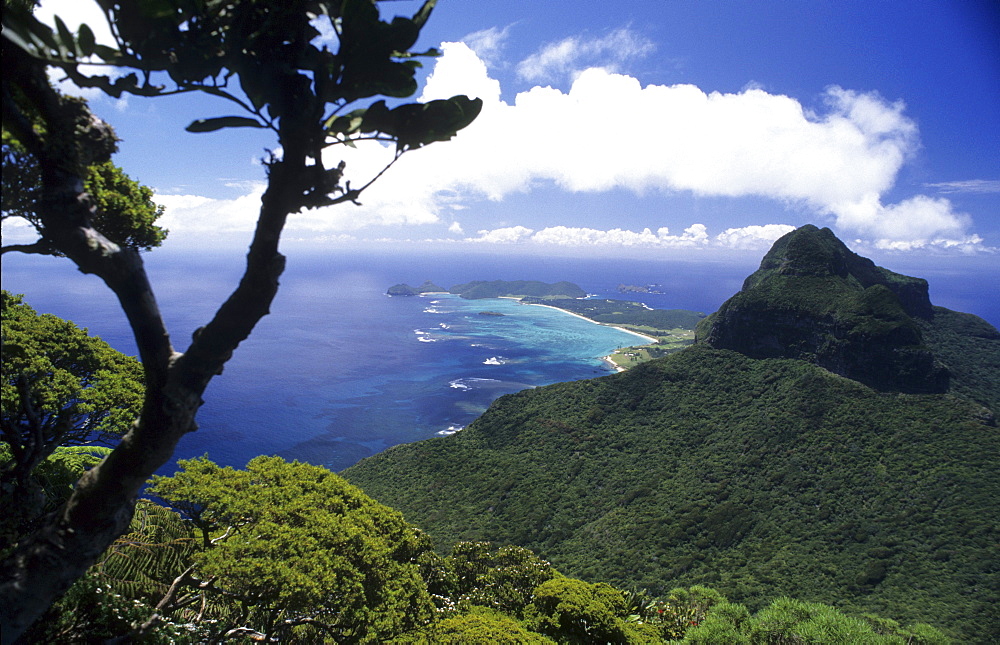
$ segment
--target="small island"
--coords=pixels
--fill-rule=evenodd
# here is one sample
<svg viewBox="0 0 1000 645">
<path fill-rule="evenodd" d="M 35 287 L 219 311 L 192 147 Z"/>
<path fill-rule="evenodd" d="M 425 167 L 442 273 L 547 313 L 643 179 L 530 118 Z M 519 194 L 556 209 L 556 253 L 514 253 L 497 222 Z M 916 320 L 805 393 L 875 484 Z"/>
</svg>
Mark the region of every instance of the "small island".
<svg viewBox="0 0 1000 645">
<path fill-rule="evenodd" d="M 430 280 L 426 280 L 424 283 L 417 287 L 411 287 L 410 285 L 403 283 L 395 285 L 389 288 L 386 293 L 390 296 L 414 296 L 429 293 L 447 293 L 448 290 L 433 284 Z"/>
<path fill-rule="evenodd" d="M 620 293 L 662 294 L 666 293 L 662 285 L 658 284 L 640 285 L 633 285 L 619 284 L 616 289 Z"/>
</svg>

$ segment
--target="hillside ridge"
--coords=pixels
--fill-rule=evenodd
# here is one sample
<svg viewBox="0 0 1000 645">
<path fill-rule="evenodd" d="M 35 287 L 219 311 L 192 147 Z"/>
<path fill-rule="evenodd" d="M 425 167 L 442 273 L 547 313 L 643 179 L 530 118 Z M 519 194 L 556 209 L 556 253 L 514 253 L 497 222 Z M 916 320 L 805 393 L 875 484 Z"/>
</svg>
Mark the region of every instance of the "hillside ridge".
<svg viewBox="0 0 1000 645">
<path fill-rule="evenodd" d="M 344 475 L 377 499 L 398 509 L 442 545 L 458 540 L 487 540 L 529 547 L 567 575 L 658 592 L 681 585 L 705 584 L 752 608 L 776 594 L 832 603 L 845 610 L 878 613 L 937 624 L 965 643 L 1000 643 L 1000 563 L 994 548 L 1000 538 L 995 518 L 1000 516 L 1000 440 L 995 415 L 1000 394 L 1000 333 L 981 318 L 923 304 L 921 283 L 847 256 L 822 230 L 811 227 L 779 244 L 728 307 L 702 322 L 699 344 L 616 375 L 537 388 L 499 398 L 478 420 L 454 436 L 395 447 L 349 468 Z M 784 320 L 797 321 L 798 326 L 841 324 L 809 338 L 854 351 L 896 338 L 885 330 L 902 329 L 896 353 L 925 352 L 950 376 L 941 392 L 905 392 L 899 379 L 876 387 L 829 368 L 797 344 L 795 357 L 759 355 L 707 343 L 709 333 L 745 322 L 748 335 L 777 335 Z M 786 308 L 783 317 L 769 317 L 763 303 Z M 799 262 L 802 247 L 811 253 L 811 261 Z"/>
<path fill-rule="evenodd" d="M 849 250 L 829 229 L 806 225 L 781 237 L 764 257 L 758 270 L 746 279 L 741 290 L 697 326 L 696 341 L 715 348 L 735 350 L 752 358 L 788 358 L 804 360 L 880 390 L 914 393 L 942 393 L 948 390 L 950 372 L 924 343 L 920 321 L 934 318 L 926 280 L 894 273 Z"/>
</svg>

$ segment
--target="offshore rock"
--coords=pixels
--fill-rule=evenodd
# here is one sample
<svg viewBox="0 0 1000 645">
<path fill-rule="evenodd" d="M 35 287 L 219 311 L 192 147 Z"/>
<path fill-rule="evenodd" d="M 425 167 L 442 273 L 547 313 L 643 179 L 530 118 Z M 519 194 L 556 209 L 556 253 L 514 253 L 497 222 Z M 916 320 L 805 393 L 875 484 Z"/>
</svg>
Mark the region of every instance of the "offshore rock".
<svg viewBox="0 0 1000 645">
<path fill-rule="evenodd" d="M 716 348 L 734 350 L 753 358 L 790 358 L 804 360 L 879 390 L 915 393 L 939 393 L 948 390 L 949 373 L 924 345 L 918 319 L 930 320 L 934 315 L 925 280 L 894 273 L 849 250 L 829 229 L 806 225 L 778 239 L 762 261 L 759 269 L 747 278 L 740 292 L 725 302 L 720 309 L 698 325 L 696 341 Z"/>
</svg>

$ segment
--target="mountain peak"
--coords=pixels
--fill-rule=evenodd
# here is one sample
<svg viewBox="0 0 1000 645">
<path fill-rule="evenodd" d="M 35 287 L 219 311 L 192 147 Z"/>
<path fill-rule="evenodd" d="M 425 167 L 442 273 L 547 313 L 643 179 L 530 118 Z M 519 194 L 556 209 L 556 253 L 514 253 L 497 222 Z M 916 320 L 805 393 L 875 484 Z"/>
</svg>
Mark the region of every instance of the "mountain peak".
<svg viewBox="0 0 1000 645">
<path fill-rule="evenodd" d="M 805 360 L 878 389 L 909 392 L 945 392 L 949 376 L 923 344 L 921 330 L 915 319 L 933 317 L 926 280 L 894 273 L 851 251 L 829 229 L 806 225 L 778 239 L 763 259 L 759 269 L 745 280 L 742 290 L 724 303 L 717 312 L 698 325 L 698 341 L 720 349 L 732 349 L 754 358 L 792 358 Z"/>
<path fill-rule="evenodd" d="M 871 260 L 854 253 L 828 228 L 819 228 L 813 225 L 805 225 L 779 238 L 764 257 L 757 272 L 748 277 L 743 286 L 743 291 L 748 290 L 771 275 L 826 277 L 833 276 L 855 283 L 866 289 L 875 285 L 883 285 L 895 294 L 908 315 L 921 318 L 930 318 L 933 314 L 926 280 L 896 273 L 877 265 Z"/>
</svg>

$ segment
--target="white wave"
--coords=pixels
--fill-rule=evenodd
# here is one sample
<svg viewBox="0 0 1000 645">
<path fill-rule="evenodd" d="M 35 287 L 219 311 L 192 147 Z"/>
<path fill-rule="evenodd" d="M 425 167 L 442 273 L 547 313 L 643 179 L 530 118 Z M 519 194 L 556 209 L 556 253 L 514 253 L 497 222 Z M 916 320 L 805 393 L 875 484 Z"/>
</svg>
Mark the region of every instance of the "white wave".
<svg viewBox="0 0 1000 645">
<path fill-rule="evenodd" d="M 437 339 L 431 337 L 428 332 L 419 329 L 415 329 L 414 332 L 417 336 L 418 341 L 423 342 L 437 342 Z"/>
<path fill-rule="evenodd" d="M 498 379 L 475 377 L 463 377 L 449 382 L 449 386 L 452 388 L 464 390 L 470 390 L 480 384 L 491 383 L 500 383 L 504 382 Z"/>
<path fill-rule="evenodd" d="M 443 436 L 449 436 L 454 434 L 464 429 L 464 426 L 450 425 L 447 429 L 443 430 L 437 432 L 438 435 Z"/>
<path fill-rule="evenodd" d="M 440 328 L 445 329 L 450 329 L 450 325 L 449 325 L 445 323 L 439 323 Z"/>
<path fill-rule="evenodd" d="M 439 310 L 433 307 L 429 307 L 424 309 L 424 313 L 437 314 L 444 313 Z"/>
<path fill-rule="evenodd" d="M 483 364 L 488 365 L 504 365 L 506 362 L 503 357 L 497 357 L 495 356 L 483 361 Z"/>
</svg>

